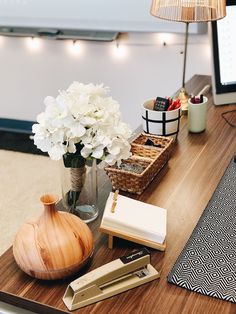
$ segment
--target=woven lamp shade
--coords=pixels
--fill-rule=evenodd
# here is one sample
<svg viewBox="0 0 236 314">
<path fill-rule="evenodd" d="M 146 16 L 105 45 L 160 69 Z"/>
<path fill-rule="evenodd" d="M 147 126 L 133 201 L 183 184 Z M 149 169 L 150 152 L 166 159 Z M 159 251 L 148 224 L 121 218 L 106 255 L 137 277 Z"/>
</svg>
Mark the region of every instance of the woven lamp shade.
<svg viewBox="0 0 236 314">
<path fill-rule="evenodd" d="M 226 16 L 226 0 L 153 0 L 150 13 L 154 16 L 159 18 L 173 21 L 186 22 L 206 22 L 220 19 Z"/>
</svg>

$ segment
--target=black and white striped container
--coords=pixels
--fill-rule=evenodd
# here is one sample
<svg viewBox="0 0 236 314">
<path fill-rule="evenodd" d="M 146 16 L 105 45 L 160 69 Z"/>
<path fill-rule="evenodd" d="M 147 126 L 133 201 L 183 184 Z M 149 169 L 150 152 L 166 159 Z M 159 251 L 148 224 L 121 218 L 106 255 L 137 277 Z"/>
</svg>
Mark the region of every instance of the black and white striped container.
<svg viewBox="0 0 236 314">
<path fill-rule="evenodd" d="M 154 102 L 153 98 L 152 100 L 145 101 L 143 105 L 142 103 L 142 121 L 143 129 L 145 133 L 153 134 L 163 136 L 170 136 L 175 139 L 176 139 L 179 131 L 181 112 L 181 108 L 170 111 L 157 111 L 153 110 Z"/>
</svg>

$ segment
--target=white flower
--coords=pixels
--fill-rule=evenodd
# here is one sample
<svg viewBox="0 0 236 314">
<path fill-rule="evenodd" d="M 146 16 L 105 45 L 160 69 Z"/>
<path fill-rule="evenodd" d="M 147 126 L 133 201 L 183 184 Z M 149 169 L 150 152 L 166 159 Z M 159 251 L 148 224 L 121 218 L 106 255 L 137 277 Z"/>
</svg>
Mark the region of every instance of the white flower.
<svg viewBox="0 0 236 314">
<path fill-rule="evenodd" d="M 101 159 L 104 153 L 103 148 L 104 150 L 104 146 L 102 145 L 97 146 L 95 149 L 94 149 L 92 154 L 91 156 L 97 159 Z"/>
<path fill-rule="evenodd" d="M 59 144 L 58 144 L 54 146 L 48 151 L 48 153 L 51 158 L 51 159 L 56 160 L 60 160 L 65 153 L 66 151 L 64 146 Z"/>
<path fill-rule="evenodd" d="M 70 106 L 69 104 L 71 114 L 76 118 L 79 118 L 81 114 L 81 116 L 85 115 L 90 111 L 89 102 L 89 96 L 87 95 L 81 95 L 77 97 L 71 97 L 70 102 Z"/>
<path fill-rule="evenodd" d="M 108 87 L 104 87 L 103 84 L 98 85 L 90 84 L 92 83 L 85 85 L 84 84 L 77 82 L 73 82 L 66 91 L 74 95 L 79 94 L 77 95 L 86 94 L 93 96 L 99 96 L 103 97 L 108 93 L 109 89 Z"/>
<path fill-rule="evenodd" d="M 128 139 L 131 135 L 131 131 L 127 124 L 121 122 L 121 116 L 118 103 L 107 95 L 109 89 L 101 84 L 99 85 L 89 84 L 85 85 L 78 82 L 73 82 L 66 91 L 60 91 L 57 97 L 46 97 L 44 101 L 46 108 L 44 112 L 38 115 L 37 120 L 37 124 L 33 124 L 34 141 L 35 145 L 43 151 L 48 153 L 52 159 L 57 160 L 67 153 L 75 153 L 79 142 L 80 152 L 81 156 L 85 158 L 93 158 L 101 160 L 100 166 L 107 164 L 111 165 L 116 163 L 120 164 L 122 159 L 130 158 L 130 147 Z"/>
<path fill-rule="evenodd" d="M 118 155 L 120 152 L 120 146 L 118 142 L 119 141 L 113 141 L 113 142 L 112 144 L 108 146 L 108 152 L 113 155 Z"/>
<path fill-rule="evenodd" d="M 71 136 L 76 138 L 77 137 L 82 137 L 86 132 L 86 130 L 84 126 L 78 122 L 76 123 L 76 122 L 72 124 L 74 125 L 71 125 L 71 130 L 70 128 L 71 134 Z"/>
<path fill-rule="evenodd" d="M 34 139 L 34 143 L 38 148 L 44 152 L 48 152 L 52 147 L 52 146 L 51 142 L 49 138 L 45 138 L 35 137 Z"/>
<path fill-rule="evenodd" d="M 108 165 L 113 165 L 116 161 L 116 155 L 115 155 L 110 154 L 106 156 L 105 161 Z"/>
<path fill-rule="evenodd" d="M 82 149 L 81 152 L 82 157 L 86 158 L 89 157 L 92 152 L 92 145 L 90 144 L 85 145 Z"/>
<path fill-rule="evenodd" d="M 68 143 L 68 152 L 71 153 L 75 153 L 76 152 L 76 148 L 75 144 L 73 140 L 70 140 Z"/>
</svg>

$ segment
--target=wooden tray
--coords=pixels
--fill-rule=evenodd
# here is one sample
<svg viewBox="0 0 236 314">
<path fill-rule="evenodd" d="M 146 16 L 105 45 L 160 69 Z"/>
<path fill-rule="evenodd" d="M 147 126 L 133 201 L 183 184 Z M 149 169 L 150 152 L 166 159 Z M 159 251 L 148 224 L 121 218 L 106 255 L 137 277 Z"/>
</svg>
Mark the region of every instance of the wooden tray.
<svg viewBox="0 0 236 314">
<path fill-rule="evenodd" d="M 165 240 L 163 244 L 152 241 L 146 240 L 142 238 L 135 236 L 135 237 L 132 235 L 124 232 L 120 232 L 119 230 L 109 228 L 101 225 L 99 229 L 99 231 L 108 235 L 108 248 L 112 249 L 113 247 L 113 238 L 116 237 L 120 238 L 133 242 L 146 246 L 162 251 L 165 251 L 166 247 L 166 242 Z"/>
</svg>

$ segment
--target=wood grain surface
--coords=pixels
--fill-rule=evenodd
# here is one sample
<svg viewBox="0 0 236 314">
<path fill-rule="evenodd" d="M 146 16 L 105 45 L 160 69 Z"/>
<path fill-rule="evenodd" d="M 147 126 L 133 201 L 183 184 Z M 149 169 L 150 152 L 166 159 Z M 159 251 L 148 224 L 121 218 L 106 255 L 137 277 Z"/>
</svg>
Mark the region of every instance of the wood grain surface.
<svg viewBox="0 0 236 314">
<path fill-rule="evenodd" d="M 18 231 L 13 242 L 13 253 L 15 260 L 20 268 L 26 273 L 33 277 L 40 279 L 52 280 L 64 278 L 78 272 L 89 259 L 93 251 L 93 237 L 91 231 L 85 223 L 81 219 L 74 215 L 66 212 L 56 211 L 56 204 L 59 197 L 51 194 L 47 194 L 42 196 L 40 200 L 44 206 L 44 210 L 41 216 L 30 220 L 24 223 Z"/>
<path fill-rule="evenodd" d="M 187 117 L 183 116 L 181 120 L 180 133 L 171 158 L 169 162 L 140 196 L 125 194 L 145 202 L 163 207 L 168 210 L 167 246 L 165 253 L 150 248 L 152 264 L 161 274 L 161 278 L 152 282 L 108 299 L 73 312 L 74 313 L 148 313 L 222 313 L 227 314 L 236 312 L 236 304 L 201 295 L 167 283 L 167 276 L 188 239 L 214 191 L 228 164 L 236 151 L 236 129 L 229 126 L 221 117 L 222 112 L 232 109 L 236 109 L 235 105 L 215 107 L 212 103 L 211 91 L 206 95 L 209 99 L 207 118 L 207 130 L 200 134 L 189 134 L 187 128 Z M 79 274 L 69 280 L 52 282 L 33 279 L 20 271 L 14 261 L 11 247 L 0 259 L 0 300 L 44 314 L 51 313 L 69 313 L 62 301 L 62 297 L 69 282 L 79 276 Z M 90 225 L 95 239 L 95 250 L 92 262 L 81 274 L 96 268 L 121 256 L 130 253 L 139 247 L 138 245 L 121 239 L 115 239 L 113 251 L 107 248 L 107 236 L 99 233 L 98 228 L 101 220 L 102 212 L 99 218 Z M 187 85 L 188 91 L 197 94 L 206 84 L 210 84 L 210 77 L 195 75 Z M 100 189 L 100 205 L 103 207 L 111 187 L 108 180 L 103 180 L 103 184 Z M 231 122 L 236 123 L 232 113 L 230 117 Z"/>
</svg>

